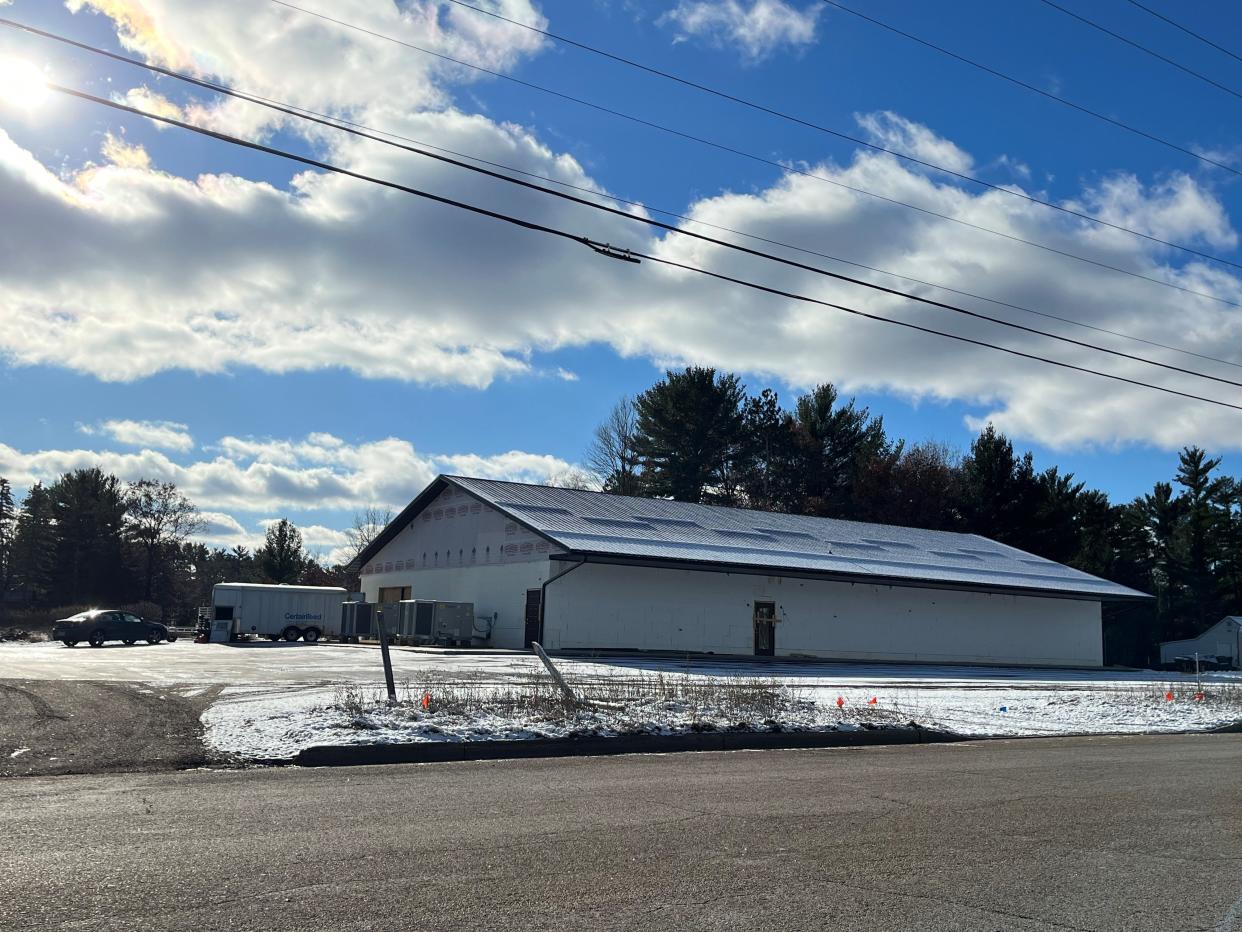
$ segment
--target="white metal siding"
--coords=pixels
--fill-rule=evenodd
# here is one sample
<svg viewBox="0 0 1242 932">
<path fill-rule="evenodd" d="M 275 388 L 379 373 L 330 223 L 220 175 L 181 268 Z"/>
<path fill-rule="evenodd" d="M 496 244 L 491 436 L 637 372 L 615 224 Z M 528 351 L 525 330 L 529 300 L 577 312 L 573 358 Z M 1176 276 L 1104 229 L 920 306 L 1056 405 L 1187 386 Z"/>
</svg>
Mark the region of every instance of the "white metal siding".
<svg viewBox="0 0 1242 932">
<path fill-rule="evenodd" d="M 1178 657 L 1192 657 L 1197 651 L 1202 657 L 1213 656 L 1224 656 L 1232 658 L 1235 666 L 1238 662 L 1239 647 L 1242 642 L 1242 637 L 1239 633 L 1237 623 L 1231 618 L 1225 618 L 1196 638 L 1161 643 L 1160 650 L 1161 664 L 1173 663 Z"/>
<path fill-rule="evenodd" d="M 516 563 L 546 561 L 550 553 L 560 551 L 543 538 L 527 530 L 511 518 L 460 490 L 449 487 L 405 527 L 362 568 L 361 576 L 365 588 L 371 575 L 428 571 L 482 565 L 510 565 Z"/>
<path fill-rule="evenodd" d="M 548 586 L 544 642 L 553 649 L 607 648 L 752 654 L 754 600 L 777 603 L 776 654 L 843 659 L 1041 665 L 1102 666 L 1100 602 L 758 576 L 587 564 Z"/>
</svg>

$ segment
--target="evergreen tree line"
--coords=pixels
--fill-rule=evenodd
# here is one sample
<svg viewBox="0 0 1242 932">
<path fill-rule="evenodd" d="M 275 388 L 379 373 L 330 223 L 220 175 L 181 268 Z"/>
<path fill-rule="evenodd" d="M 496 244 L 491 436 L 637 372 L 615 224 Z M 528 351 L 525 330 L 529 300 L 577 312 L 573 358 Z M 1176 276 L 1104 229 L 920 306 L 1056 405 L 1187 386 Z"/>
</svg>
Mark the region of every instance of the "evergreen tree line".
<svg viewBox="0 0 1242 932">
<path fill-rule="evenodd" d="M 8 610 L 48 607 L 140 606 L 170 622 L 190 623 L 198 606 L 210 603 L 211 588 L 216 582 L 239 581 L 343 585 L 340 568 L 325 568 L 306 552 L 299 530 L 285 518 L 269 527 L 264 545 L 257 550 L 212 548 L 191 540 L 206 527 L 197 507 L 171 483 L 145 479 L 127 483 L 95 467 L 67 472 L 50 484 L 36 483 L 18 505 L 9 482 L 0 476 L 0 593 Z"/>
<path fill-rule="evenodd" d="M 586 465 L 607 492 L 979 534 L 1157 596 L 1151 605 L 1114 605 L 1105 607 L 1105 649 L 1108 662 L 1144 664 L 1156 661 L 1158 641 L 1194 636 L 1227 614 L 1242 614 L 1242 482 L 1220 473 L 1220 460 L 1193 446 L 1181 451 L 1174 476 L 1133 501 L 1117 503 L 1054 466 L 1037 469 L 1031 452 L 1019 453 L 1006 436 L 987 425 L 963 454 L 937 443 L 909 443 L 888 434 L 881 419 L 825 383 L 784 408 L 773 389 L 750 395 L 738 376 L 705 367 L 668 373 L 636 398 L 621 400 L 598 428 L 585 456 Z"/>
</svg>

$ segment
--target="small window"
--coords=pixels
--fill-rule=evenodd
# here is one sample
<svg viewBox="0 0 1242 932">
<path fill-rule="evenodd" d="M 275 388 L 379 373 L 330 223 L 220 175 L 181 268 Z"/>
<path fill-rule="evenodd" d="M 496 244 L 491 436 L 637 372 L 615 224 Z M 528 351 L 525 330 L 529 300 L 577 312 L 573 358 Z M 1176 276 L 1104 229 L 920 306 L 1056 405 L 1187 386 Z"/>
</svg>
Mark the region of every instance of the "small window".
<svg viewBox="0 0 1242 932">
<path fill-rule="evenodd" d="M 230 606 L 216 605 L 214 617 L 216 621 L 229 621 L 233 620 L 234 614 L 234 607 Z"/>
</svg>

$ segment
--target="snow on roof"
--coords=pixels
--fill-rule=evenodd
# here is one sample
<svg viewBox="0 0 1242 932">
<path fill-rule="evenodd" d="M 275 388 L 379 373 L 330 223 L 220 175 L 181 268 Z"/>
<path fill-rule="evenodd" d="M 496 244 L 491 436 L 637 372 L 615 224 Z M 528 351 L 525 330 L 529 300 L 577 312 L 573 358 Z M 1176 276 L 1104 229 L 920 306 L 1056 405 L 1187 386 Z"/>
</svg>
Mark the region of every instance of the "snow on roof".
<svg viewBox="0 0 1242 932">
<path fill-rule="evenodd" d="M 923 583 L 944 587 L 1028 592 L 1052 596 L 1107 600 L 1148 599 L 1146 594 L 976 535 L 650 499 L 477 478 L 441 476 L 413 501 L 354 563 L 365 564 L 447 486 L 459 487 L 564 549 L 567 555 L 648 563 L 687 564 L 822 576 L 912 585 Z"/>
</svg>

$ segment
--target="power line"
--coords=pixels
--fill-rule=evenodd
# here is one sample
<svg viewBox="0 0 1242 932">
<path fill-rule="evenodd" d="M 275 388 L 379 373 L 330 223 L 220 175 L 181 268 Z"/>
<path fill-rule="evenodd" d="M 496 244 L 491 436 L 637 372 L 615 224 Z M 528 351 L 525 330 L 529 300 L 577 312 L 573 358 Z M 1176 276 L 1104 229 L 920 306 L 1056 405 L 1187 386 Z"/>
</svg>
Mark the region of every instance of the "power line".
<svg viewBox="0 0 1242 932">
<path fill-rule="evenodd" d="M 1216 80 L 1140 43 L 1097 22 L 1064 7 L 1052 0 L 1039 0 L 1047 6 L 1125 44 L 1237 98 L 1242 100 L 1242 93 Z"/>
<path fill-rule="evenodd" d="M 1136 135 L 1236 175 L 1242 175 L 1242 170 L 1129 124 L 1003 72 L 852 8 L 843 5 L 835 0 L 819 0 L 821 2 L 923 46 L 931 49 L 1000 79 Z"/>
<path fill-rule="evenodd" d="M 1136 0 L 1128 0 L 1132 5 L 1154 17 L 1161 20 L 1188 35 L 1231 57 L 1242 63 L 1242 56 L 1194 31 L 1185 26 Z"/>
<path fill-rule="evenodd" d="M 192 124 L 53 83 L 48 83 L 48 88 L 64 95 L 176 127 L 217 140 L 406 193 L 525 229 L 581 244 L 610 257 L 651 262 L 677 268 L 793 300 L 825 306 L 857 316 L 1051 365 L 1226 408 L 1242 411 L 1242 405 L 1236 404 L 1050 358 L 977 339 L 871 313 L 711 271 L 703 268 L 598 242 L 588 237 L 419 189 L 393 181 L 357 172 L 330 163 Z"/>
<path fill-rule="evenodd" d="M 639 216 L 612 206 L 595 202 L 417 147 L 400 143 L 354 128 L 337 124 L 329 118 L 310 115 L 269 99 L 260 99 L 228 86 L 186 75 L 161 66 L 148 65 L 105 50 L 96 50 L 107 57 L 121 60 L 217 93 L 263 106 L 275 111 L 474 172 L 489 177 L 662 230 L 840 281 L 1060 342 L 1172 371 L 1242 388 L 1241 382 L 1052 333 L 962 307 L 827 270 L 788 258 L 715 238 L 648 217 Z M 67 39 L 68 44 L 88 50 L 95 48 Z"/>
<path fill-rule="evenodd" d="M 349 127 L 394 138 L 443 153 L 540 180 L 593 196 L 666 215 L 679 220 L 840 263 L 1030 314 L 1241 369 L 1241 364 L 1072 319 L 942 285 L 791 244 L 697 219 L 668 210 L 520 169 L 361 124 L 195 77 L 160 66 L 151 64 L 60 35 L 0 18 L 0 24 L 22 29 L 32 34 L 179 80 L 209 90 L 261 105 L 271 109 L 347 132 Z M 353 134 L 425 156 L 431 154 L 361 132 Z M 639 219 L 628 213 L 612 211 L 632 220 Z M 665 229 L 681 233 L 681 228 L 661 225 Z M 917 300 L 916 296 L 900 293 L 904 296 Z M 489 173 L 508 181 L 514 180 Z M 590 203 L 593 208 L 604 206 Z"/>
<path fill-rule="evenodd" d="M 643 118 L 441 53 L 377 31 L 281 0 L 271 2 L 367 35 L 503 80 L 683 139 L 775 168 L 784 173 L 802 176 L 998 237 L 1103 269 L 1230 306 L 1242 308 L 1242 304 L 1213 294 L 1147 275 L 1011 234 L 993 229 L 849 184 Z"/>
<path fill-rule="evenodd" d="M 1037 197 L 1004 185 L 993 183 L 967 173 L 940 165 L 891 147 L 878 144 L 775 108 L 637 61 L 629 58 L 506 16 L 498 12 L 478 7 L 464 0 L 447 0 L 456 5 L 636 69 L 748 108 L 873 150 L 891 155 L 904 161 L 941 172 L 964 181 L 1150 241 L 1242 270 L 1242 264 L 1181 244 L 1163 239 L 1054 202 Z M 286 6 L 294 6 L 282 0 L 272 0 Z"/>
</svg>

